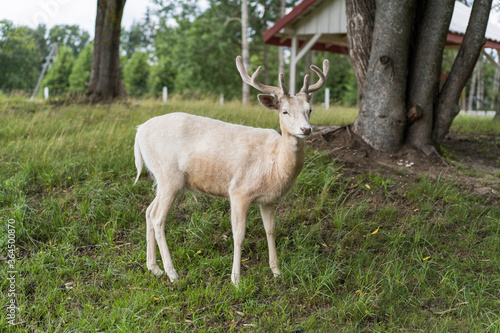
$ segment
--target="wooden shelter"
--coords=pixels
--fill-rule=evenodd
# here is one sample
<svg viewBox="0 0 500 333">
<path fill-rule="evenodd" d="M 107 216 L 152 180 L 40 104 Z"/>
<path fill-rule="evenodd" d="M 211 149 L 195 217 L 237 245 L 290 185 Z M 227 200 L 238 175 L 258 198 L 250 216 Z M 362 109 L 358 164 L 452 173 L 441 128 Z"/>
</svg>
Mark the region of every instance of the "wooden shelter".
<svg viewBox="0 0 500 333">
<path fill-rule="evenodd" d="M 296 82 L 296 66 L 299 60 L 310 50 L 324 51 L 343 54 L 348 54 L 346 7 L 346 0 L 303 0 L 286 15 L 276 22 L 272 27 L 265 31 L 263 40 L 265 44 L 290 47 L 291 52 L 290 69 L 290 92 L 295 94 Z M 462 42 L 467 26 L 470 15 L 471 8 L 457 1 L 454 10 L 447 39 L 447 48 L 458 48 Z M 500 28 L 492 22 L 492 16 L 487 27 L 485 48 L 491 48 L 500 50 Z"/>
</svg>

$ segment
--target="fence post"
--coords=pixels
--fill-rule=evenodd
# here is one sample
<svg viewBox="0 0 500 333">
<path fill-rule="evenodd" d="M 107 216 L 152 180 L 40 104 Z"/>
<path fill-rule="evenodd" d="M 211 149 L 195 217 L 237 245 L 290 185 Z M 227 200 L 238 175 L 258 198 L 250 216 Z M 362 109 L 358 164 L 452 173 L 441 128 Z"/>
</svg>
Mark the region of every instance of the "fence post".
<svg viewBox="0 0 500 333">
<path fill-rule="evenodd" d="M 222 92 L 220 95 L 220 100 L 219 101 L 221 106 L 224 105 L 224 95 Z"/>
<path fill-rule="evenodd" d="M 168 89 L 165 85 L 163 88 L 163 103 L 165 104 L 167 101 L 168 93 Z"/>
<path fill-rule="evenodd" d="M 49 97 L 49 87 L 45 87 L 44 90 L 44 97 L 46 101 Z"/>
</svg>

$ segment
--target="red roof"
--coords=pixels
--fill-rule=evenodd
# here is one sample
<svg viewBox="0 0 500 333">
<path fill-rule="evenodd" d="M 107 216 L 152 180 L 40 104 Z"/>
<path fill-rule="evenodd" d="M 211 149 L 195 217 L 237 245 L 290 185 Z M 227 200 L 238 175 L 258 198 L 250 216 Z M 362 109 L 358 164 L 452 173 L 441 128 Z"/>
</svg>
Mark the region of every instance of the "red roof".
<svg viewBox="0 0 500 333">
<path fill-rule="evenodd" d="M 265 44 L 280 46 L 291 46 L 291 38 L 285 38 L 277 36 L 279 32 L 297 19 L 313 5 L 319 0 L 303 0 L 286 15 L 281 18 L 270 28 L 264 32 L 263 39 Z M 348 47 L 344 45 L 337 45 L 327 44 L 323 42 L 317 42 L 312 48 L 313 50 L 333 52 L 332 53 L 348 54 Z M 452 44 L 461 45 L 464 35 L 454 32 L 449 32 L 447 38 L 447 44 Z M 484 48 L 491 48 L 500 50 L 500 42 L 495 41 L 487 38 Z M 307 42 L 299 38 L 298 47 L 300 47 Z"/>
</svg>

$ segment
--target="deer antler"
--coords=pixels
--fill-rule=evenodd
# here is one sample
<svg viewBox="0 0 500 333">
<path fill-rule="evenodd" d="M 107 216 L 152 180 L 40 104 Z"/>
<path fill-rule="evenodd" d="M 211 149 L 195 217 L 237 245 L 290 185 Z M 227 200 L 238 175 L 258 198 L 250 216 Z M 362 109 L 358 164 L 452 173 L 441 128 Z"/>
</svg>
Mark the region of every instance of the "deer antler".
<svg viewBox="0 0 500 333">
<path fill-rule="evenodd" d="M 310 86 L 308 81 L 309 79 L 309 75 L 305 74 L 303 87 L 301 88 L 300 92 L 306 93 L 311 93 L 318 90 L 322 87 L 325 82 L 328 75 L 329 69 L 329 64 L 328 60 L 325 59 L 323 62 L 323 71 L 320 70 L 317 66 L 313 65 L 309 66 L 319 77 L 319 81 L 314 84 Z"/>
<path fill-rule="evenodd" d="M 279 78 L 281 88 L 265 85 L 257 81 L 257 78 L 260 73 L 262 69 L 262 66 L 259 66 L 252 76 L 250 77 L 245 68 L 243 64 L 242 57 L 237 55 L 236 60 L 236 65 L 239 72 L 243 81 L 258 90 L 265 93 L 270 93 L 274 94 L 278 96 L 288 94 L 288 90 L 284 80 L 284 77 L 282 73 L 280 73 Z"/>
</svg>

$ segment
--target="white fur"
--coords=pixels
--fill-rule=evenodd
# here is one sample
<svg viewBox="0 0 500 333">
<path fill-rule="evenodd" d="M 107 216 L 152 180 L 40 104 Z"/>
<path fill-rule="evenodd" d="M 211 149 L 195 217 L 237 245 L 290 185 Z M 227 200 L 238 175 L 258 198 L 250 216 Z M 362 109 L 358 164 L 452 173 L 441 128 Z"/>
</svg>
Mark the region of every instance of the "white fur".
<svg viewBox="0 0 500 333">
<path fill-rule="evenodd" d="M 146 211 L 147 231 L 147 268 L 157 275 L 164 274 L 156 262 L 156 243 L 158 243 L 165 271 L 172 281 L 178 277 L 173 265 L 165 237 L 165 218 L 179 192 L 184 189 L 200 191 L 211 195 L 229 198 L 231 206 L 231 220 L 234 243 L 234 254 L 231 278 L 233 284 L 238 285 L 240 277 L 241 248 L 245 234 L 246 216 L 251 203 L 259 204 L 268 242 L 270 267 L 275 276 L 281 275 L 277 262 L 274 213 L 276 201 L 282 197 L 291 187 L 302 170 L 305 155 L 303 138 L 309 135 L 311 130 L 309 119 L 311 107 L 309 103 L 310 94 L 306 91 L 292 97 L 285 93 L 277 99 L 271 96 L 259 95 L 259 99 L 267 108 L 277 110 L 280 118 L 281 136 L 276 130 L 247 127 L 182 113 L 173 113 L 153 118 L 138 127 L 134 145 L 135 162 L 138 173 L 136 181 L 140 178 L 143 162 L 147 167 L 157 183 L 157 195 Z"/>
</svg>

